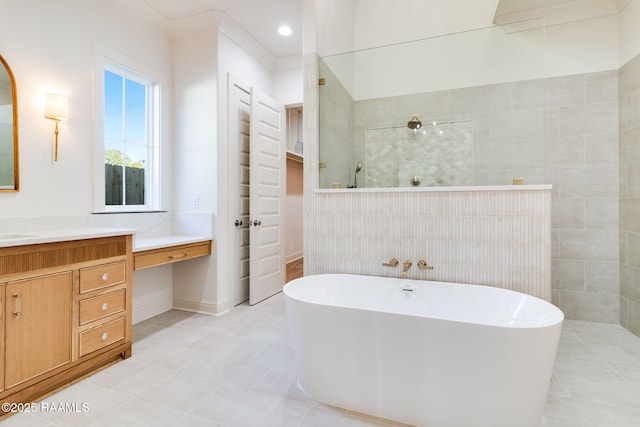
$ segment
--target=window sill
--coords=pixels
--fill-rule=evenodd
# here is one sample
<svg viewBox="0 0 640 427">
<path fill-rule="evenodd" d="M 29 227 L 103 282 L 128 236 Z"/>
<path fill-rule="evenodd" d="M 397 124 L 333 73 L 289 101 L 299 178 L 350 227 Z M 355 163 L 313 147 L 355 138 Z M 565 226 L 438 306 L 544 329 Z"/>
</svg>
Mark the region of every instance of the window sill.
<svg viewBox="0 0 640 427">
<path fill-rule="evenodd" d="M 153 213 L 166 213 L 169 211 L 165 210 L 134 210 L 130 211 L 100 211 L 92 212 L 91 214 L 96 215 L 100 215 L 121 214 L 132 214 Z"/>
</svg>

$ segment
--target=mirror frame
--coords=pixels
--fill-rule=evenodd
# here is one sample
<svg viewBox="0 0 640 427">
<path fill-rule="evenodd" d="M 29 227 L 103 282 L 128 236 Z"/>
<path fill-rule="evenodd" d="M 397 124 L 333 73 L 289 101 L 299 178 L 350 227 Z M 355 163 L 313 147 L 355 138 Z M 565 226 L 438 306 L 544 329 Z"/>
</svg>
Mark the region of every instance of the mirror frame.
<svg viewBox="0 0 640 427">
<path fill-rule="evenodd" d="M 7 72 L 11 83 L 13 126 L 14 158 L 14 189 L 4 189 L 0 188 L 0 192 L 18 192 L 20 187 L 19 184 L 19 161 L 18 138 L 18 105 L 16 85 L 13 73 L 9 65 L 1 54 L 0 57 L 0 63 L 3 65 Z"/>
</svg>

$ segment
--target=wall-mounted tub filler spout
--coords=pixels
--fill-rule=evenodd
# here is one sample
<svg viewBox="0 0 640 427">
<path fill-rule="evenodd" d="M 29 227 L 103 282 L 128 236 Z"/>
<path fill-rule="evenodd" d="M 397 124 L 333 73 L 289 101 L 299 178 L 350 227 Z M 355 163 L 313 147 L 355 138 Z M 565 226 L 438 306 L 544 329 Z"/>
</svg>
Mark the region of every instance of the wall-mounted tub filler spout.
<svg viewBox="0 0 640 427">
<path fill-rule="evenodd" d="M 404 262 L 403 267 L 403 272 L 401 273 L 401 277 L 403 278 L 407 278 L 407 273 L 411 266 L 412 266 L 412 262 L 408 260 Z"/>
<path fill-rule="evenodd" d="M 386 267 L 396 267 L 399 263 L 399 262 L 397 258 L 393 258 L 387 263 L 383 263 L 382 265 Z"/>
</svg>

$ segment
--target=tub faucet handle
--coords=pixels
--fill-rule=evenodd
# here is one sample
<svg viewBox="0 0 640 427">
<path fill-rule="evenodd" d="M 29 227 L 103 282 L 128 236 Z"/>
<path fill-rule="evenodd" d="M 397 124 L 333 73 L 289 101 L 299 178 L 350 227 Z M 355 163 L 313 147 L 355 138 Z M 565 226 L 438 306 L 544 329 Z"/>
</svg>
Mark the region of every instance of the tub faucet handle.
<svg viewBox="0 0 640 427">
<path fill-rule="evenodd" d="M 407 273 L 411 266 L 412 266 L 412 262 L 409 260 L 408 260 L 404 262 L 403 267 L 403 271 L 401 275 L 402 278 L 407 278 Z"/>
<path fill-rule="evenodd" d="M 387 263 L 383 263 L 382 265 L 386 267 L 394 267 L 398 266 L 399 262 L 398 259 L 394 258 L 393 258 Z"/>
<path fill-rule="evenodd" d="M 435 268 L 432 266 L 428 265 L 428 263 L 424 260 L 420 260 L 418 263 L 418 268 L 422 270 L 432 270 Z"/>
</svg>

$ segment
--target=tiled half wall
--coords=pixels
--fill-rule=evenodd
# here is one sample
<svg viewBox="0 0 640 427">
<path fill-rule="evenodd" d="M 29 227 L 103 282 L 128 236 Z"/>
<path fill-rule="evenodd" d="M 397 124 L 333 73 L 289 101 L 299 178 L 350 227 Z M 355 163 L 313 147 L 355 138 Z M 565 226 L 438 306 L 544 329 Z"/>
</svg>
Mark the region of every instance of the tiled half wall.
<svg viewBox="0 0 640 427">
<path fill-rule="evenodd" d="M 394 192 L 327 192 L 316 194 L 313 203 L 308 207 L 305 258 L 306 274 L 333 273 L 347 273 L 399 277 L 405 260 L 414 262 L 408 273 L 409 278 L 462 283 L 489 285 L 518 291 L 550 300 L 551 254 L 550 189 L 527 190 Z M 421 270 L 416 267 L 419 260 L 425 260 L 434 270 Z M 397 258 L 401 264 L 394 268 L 382 266 L 392 258 Z"/>
</svg>

